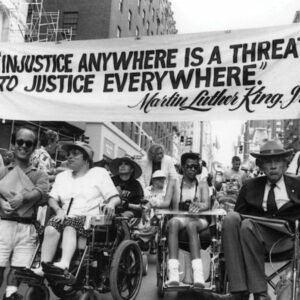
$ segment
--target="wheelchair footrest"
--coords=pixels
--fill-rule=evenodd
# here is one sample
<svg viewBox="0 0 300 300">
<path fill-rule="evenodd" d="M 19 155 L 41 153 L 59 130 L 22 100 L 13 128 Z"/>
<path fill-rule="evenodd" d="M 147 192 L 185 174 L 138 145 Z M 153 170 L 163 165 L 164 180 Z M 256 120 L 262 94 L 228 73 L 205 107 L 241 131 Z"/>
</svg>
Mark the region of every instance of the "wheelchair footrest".
<svg viewBox="0 0 300 300">
<path fill-rule="evenodd" d="M 76 280 L 75 276 L 72 274 L 66 269 L 63 270 L 63 269 L 57 267 L 51 263 L 42 263 L 43 270 L 45 275 L 44 274 L 45 277 L 48 281 L 57 283 L 62 284 L 71 285 L 75 284 Z"/>
<path fill-rule="evenodd" d="M 76 278 L 72 274 L 68 272 L 69 273 L 63 274 L 57 274 L 49 273 L 45 273 L 45 278 L 50 282 L 55 282 L 56 284 L 73 285 L 76 283 Z"/>
<path fill-rule="evenodd" d="M 31 286 L 39 286 L 43 285 L 44 277 L 38 275 L 34 273 L 31 269 L 25 268 L 24 269 L 16 270 L 15 274 L 16 278 L 22 282 L 27 284 Z"/>
</svg>

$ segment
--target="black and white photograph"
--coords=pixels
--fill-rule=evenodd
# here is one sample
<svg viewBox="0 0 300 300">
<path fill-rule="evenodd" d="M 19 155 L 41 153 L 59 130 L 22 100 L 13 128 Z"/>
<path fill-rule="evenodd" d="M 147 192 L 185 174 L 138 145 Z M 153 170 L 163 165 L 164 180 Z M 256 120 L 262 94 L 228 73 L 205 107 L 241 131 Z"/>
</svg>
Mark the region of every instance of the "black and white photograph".
<svg viewBox="0 0 300 300">
<path fill-rule="evenodd" d="M 300 300 L 300 7 L 300 0 L 4 0 L 0 0 L 0 300 L 11 300 Z"/>
</svg>

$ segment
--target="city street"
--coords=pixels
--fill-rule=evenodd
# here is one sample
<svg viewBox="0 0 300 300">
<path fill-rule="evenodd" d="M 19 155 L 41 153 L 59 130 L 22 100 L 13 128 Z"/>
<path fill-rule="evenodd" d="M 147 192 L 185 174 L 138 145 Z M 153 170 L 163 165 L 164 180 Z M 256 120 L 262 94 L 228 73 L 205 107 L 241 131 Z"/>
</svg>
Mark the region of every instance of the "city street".
<svg viewBox="0 0 300 300">
<path fill-rule="evenodd" d="M 139 293 L 136 300 L 158 300 L 156 284 L 156 269 L 155 265 L 156 255 L 149 255 L 149 265 L 148 274 L 143 277 L 141 288 Z M 209 293 L 183 292 L 169 292 L 165 294 L 163 299 L 168 300 L 178 300 L 184 298 L 184 300 L 209 300 L 210 298 Z M 101 295 L 103 300 L 111 300 L 113 299 L 110 293 L 106 293 Z M 269 293 L 273 300 L 277 298 L 272 291 L 272 290 L 269 286 Z M 24 296 L 27 287 L 22 285 L 20 290 Z M 270 264 L 267 264 L 266 267 L 268 274 L 272 270 Z M 0 298 L 1 300 L 3 296 L 3 292 L 4 288 L 1 287 Z M 52 294 L 50 300 L 60 300 Z M 254 298 L 250 297 L 250 300 Z"/>
</svg>

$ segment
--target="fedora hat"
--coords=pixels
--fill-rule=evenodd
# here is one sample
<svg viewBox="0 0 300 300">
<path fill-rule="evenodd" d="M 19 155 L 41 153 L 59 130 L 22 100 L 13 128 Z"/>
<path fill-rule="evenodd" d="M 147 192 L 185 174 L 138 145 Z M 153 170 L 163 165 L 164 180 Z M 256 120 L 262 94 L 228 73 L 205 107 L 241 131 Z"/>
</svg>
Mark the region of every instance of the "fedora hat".
<svg viewBox="0 0 300 300">
<path fill-rule="evenodd" d="M 133 170 L 134 170 L 133 173 L 134 178 L 138 178 L 141 176 L 142 172 L 142 170 L 140 166 L 133 160 L 128 157 L 120 157 L 122 158 L 117 158 L 112 160 L 109 165 L 111 173 L 114 175 L 118 175 L 119 173 L 119 167 L 122 162 L 128 163 L 128 164 L 132 166 Z"/>
<path fill-rule="evenodd" d="M 286 156 L 290 155 L 293 151 L 293 149 L 291 149 L 285 150 L 282 143 L 280 141 L 270 140 L 261 145 L 260 150 L 258 153 L 250 153 L 253 157 L 258 158 L 270 157 L 275 156 Z"/>
</svg>

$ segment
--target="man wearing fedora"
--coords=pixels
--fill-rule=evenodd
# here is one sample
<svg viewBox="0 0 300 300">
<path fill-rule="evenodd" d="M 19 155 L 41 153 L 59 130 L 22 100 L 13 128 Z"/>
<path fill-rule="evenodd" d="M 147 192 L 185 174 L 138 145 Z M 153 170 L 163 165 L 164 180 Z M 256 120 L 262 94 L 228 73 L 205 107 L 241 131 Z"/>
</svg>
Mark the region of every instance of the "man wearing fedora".
<svg viewBox="0 0 300 300">
<path fill-rule="evenodd" d="M 249 294 L 254 293 L 254 300 L 268 300 L 270 298 L 267 292 L 267 284 L 264 271 L 265 255 L 280 238 L 285 239 L 285 234 L 273 228 L 265 226 L 251 218 L 246 218 L 242 215 L 259 216 L 259 217 L 283 219 L 293 221 L 300 217 L 300 179 L 288 177 L 284 174 L 287 168 L 288 160 L 291 150 L 285 150 L 280 142 L 272 140 L 273 141 L 266 141 L 261 147 L 259 153 L 251 153 L 251 155 L 257 159 L 260 167 L 264 172 L 265 176 L 250 179 L 245 182 L 241 189 L 233 212 L 229 213 L 225 218 L 223 224 L 223 241 L 226 266 L 228 271 L 229 287 L 231 294 L 230 299 L 241 300 L 249 299 Z M 292 242 L 287 234 L 285 240 L 272 250 L 272 253 L 279 253 L 292 248 Z"/>
<path fill-rule="evenodd" d="M 142 172 L 141 167 L 134 161 L 128 157 L 123 157 L 121 158 L 117 158 L 111 161 L 110 165 L 110 169 L 113 175 L 112 179 L 119 192 L 122 203 L 122 215 L 129 218 L 134 217 L 141 217 L 141 201 L 144 195 L 142 187 L 140 183 L 135 179 L 141 176 Z"/>
</svg>

